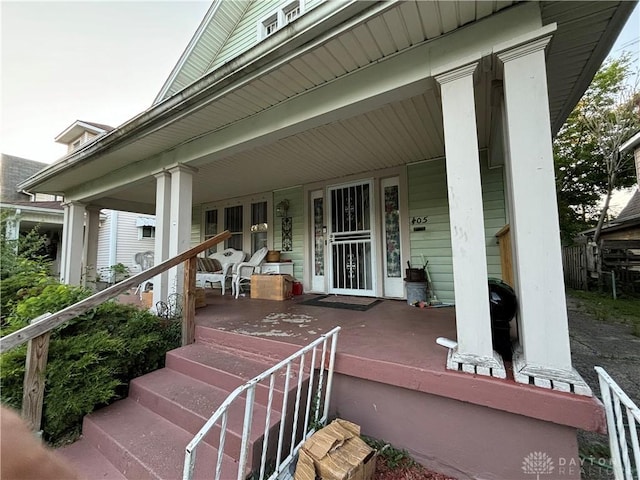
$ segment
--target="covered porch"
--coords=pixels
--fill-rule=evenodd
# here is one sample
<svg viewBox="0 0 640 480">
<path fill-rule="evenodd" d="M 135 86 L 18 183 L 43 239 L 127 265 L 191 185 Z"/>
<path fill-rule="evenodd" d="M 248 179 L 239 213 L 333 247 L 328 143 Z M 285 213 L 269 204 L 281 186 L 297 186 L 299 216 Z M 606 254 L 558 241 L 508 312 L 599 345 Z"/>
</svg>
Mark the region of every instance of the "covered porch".
<svg viewBox="0 0 640 480">
<path fill-rule="evenodd" d="M 532 451 L 547 451 L 560 461 L 578 460 L 575 429 L 603 432 L 605 421 L 598 399 L 540 388 L 514 381 L 511 363 L 506 362 L 507 378 L 503 379 L 465 373 L 446 369 L 447 349 L 435 344 L 438 337 L 456 338 L 455 307 L 418 309 L 401 300 L 383 300 L 365 311 L 307 305 L 305 301 L 318 296 L 305 294 L 286 301 L 257 300 L 246 296 L 237 299 L 208 290 L 206 297 L 207 306 L 196 310 L 197 342 L 227 345 L 234 349 L 284 358 L 336 326 L 340 326 L 335 371 L 336 375 L 332 411 L 335 416 L 343 416 L 361 424 L 364 434 L 383 439 L 408 450 L 425 465 L 458 478 L 466 478 L 463 472 L 502 469 L 502 475 L 494 478 L 518 478 L 523 458 Z M 572 473 L 568 470 L 563 474 L 570 478 L 579 478 L 579 468 Z M 489 443 L 494 454 L 486 452 Z"/>
</svg>

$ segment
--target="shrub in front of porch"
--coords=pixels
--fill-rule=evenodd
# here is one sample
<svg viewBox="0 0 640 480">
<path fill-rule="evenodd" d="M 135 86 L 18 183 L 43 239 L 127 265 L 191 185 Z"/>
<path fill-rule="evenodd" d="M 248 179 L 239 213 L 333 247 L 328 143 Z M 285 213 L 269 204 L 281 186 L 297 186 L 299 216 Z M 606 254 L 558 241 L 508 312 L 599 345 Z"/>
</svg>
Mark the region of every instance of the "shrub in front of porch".
<svg viewBox="0 0 640 480">
<path fill-rule="evenodd" d="M 180 322 L 167 322 L 137 307 L 109 301 L 87 313 L 60 326 L 52 332 L 47 365 L 42 427 L 45 439 L 52 444 L 58 444 L 75 436 L 80 432 L 83 416 L 99 408 L 127 395 L 129 381 L 133 378 L 162 367 L 165 352 L 180 345 Z M 46 312 L 55 312 L 91 294 L 87 289 L 65 285 L 46 285 L 39 294 L 19 300 L 6 320 L 3 336 L 26 325 L 30 320 Z M 26 349 L 26 344 L 0 356 L 1 401 L 17 409 L 21 409 Z"/>
</svg>

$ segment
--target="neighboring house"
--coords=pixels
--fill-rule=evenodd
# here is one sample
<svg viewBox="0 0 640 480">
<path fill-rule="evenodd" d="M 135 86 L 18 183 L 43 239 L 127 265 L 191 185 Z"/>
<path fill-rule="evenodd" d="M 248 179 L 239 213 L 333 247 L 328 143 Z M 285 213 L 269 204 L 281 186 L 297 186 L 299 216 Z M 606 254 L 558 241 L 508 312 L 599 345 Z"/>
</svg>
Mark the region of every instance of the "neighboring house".
<svg viewBox="0 0 640 480">
<path fill-rule="evenodd" d="M 3 218 L 6 237 L 9 240 L 17 240 L 20 235 L 24 235 L 37 227 L 39 234 L 46 236 L 46 253 L 51 261 L 51 272 L 54 276 L 60 273 L 60 244 L 62 240 L 62 229 L 64 218 L 64 210 L 62 206 L 62 197 L 57 195 L 43 194 L 32 194 L 17 189 L 17 185 L 47 166 L 48 164 L 1 153 L 0 164 L 0 184 L 2 189 L 0 195 L 0 208 L 3 213 Z"/>
<path fill-rule="evenodd" d="M 114 282 L 114 271 L 111 267 L 118 264 L 123 264 L 131 275 L 140 272 L 140 266 L 135 263 L 135 254 L 154 250 L 155 221 L 152 215 L 141 215 L 127 211 L 122 211 L 106 209 L 99 209 L 100 213 L 97 240 L 97 249 L 95 262 L 87 261 L 87 265 L 95 265 L 95 274 L 93 268 L 89 267 L 87 271 L 88 278 L 96 274 L 98 279 L 109 282 Z M 56 142 L 68 145 L 67 156 L 83 148 L 101 136 L 115 129 L 111 126 L 87 121 L 77 120 L 55 138 Z"/>
<path fill-rule="evenodd" d="M 55 137 L 55 142 L 67 145 L 67 156 L 85 144 L 104 134 L 113 130 L 114 128 L 108 125 L 101 124 L 85 121 L 77 120 Z"/>
<path fill-rule="evenodd" d="M 519 302 L 518 323 L 519 343 L 512 366 L 514 380 L 525 384 L 516 402 L 529 402 L 528 385 L 591 396 L 591 392 L 571 364 L 551 140 L 581 97 L 636 4 L 632 2 L 489 2 L 485 1 L 325 2 L 316 0 L 287 2 L 215 1 L 150 108 L 24 182 L 20 187 L 39 192 L 65 192 L 66 252 L 81 251 L 85 211 L 89 235 L 98 235 L 98 216 L 93 210 L 105 208 L 156 216 L 156 264 L 225 229 L 234 235 L 224 244 L 250 252 L 265 243 L 294 262 L 294 273 L 307 292 L 404 298 L 403 265 L 428 265 L 438 299 L 456 303 L 457 346 L 449 351 L 448 368 L 477 375 L 477 382 L 505 382 L 506 370 L 503 360 L 492 348 L 487 276 L 501 276 L 503 267 L 495 234 L 509 224 L 513 281 Z M 177 269 L 154 281 L 154 303 L 181 287 L 183 276 Z M 535 421 L 536 438 L 565 436 L 575 424 L 560 425 L 542 420 Z M 80 281 L 80 258 L 68 255 L 63 274 L 69 284 Z M 479 410 L 474 435 L 491 422 L 491 413 Z M 98 258 L 89 243 L 84 245 L 87 258 Z"/>
<path fill-rule="evenodd" d="M 604 225 L 601 232 L 600 238 L 602 242 L 603 258 L 603 270 L 615 270 L 619 279 L 626 284 L 625 286 L 635 291 L 640 287 L 640 190 L 638 186 L 640 182 L 640 131 L 621 146 L 621 152 L 633 151 L 638 185 L 634 193 L 617 217 Z M 585 236 L 590 236 L 588 231 Z"/>
</svg>

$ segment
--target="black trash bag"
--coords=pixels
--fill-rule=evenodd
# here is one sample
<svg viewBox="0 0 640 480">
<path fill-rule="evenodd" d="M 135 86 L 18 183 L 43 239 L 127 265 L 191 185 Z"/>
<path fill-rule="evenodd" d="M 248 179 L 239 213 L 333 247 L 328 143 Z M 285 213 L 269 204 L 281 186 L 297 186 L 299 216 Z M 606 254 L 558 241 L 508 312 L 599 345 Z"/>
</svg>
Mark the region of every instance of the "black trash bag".
<svg viewBox="0 0 640 480">
<path fill-rule="evenodd" d="M 510 335 L 510 321 L 514 318 L 517 308 L 517 300 L 514 290 L 506 283 L 501 280 L 490 278 L 488 282 L 489 288 L 490 315 L 491 321 L 493 349 L 501 355 L 503 359 L 508 361 L 512 359 L 512 347 Z"/>
</svg>

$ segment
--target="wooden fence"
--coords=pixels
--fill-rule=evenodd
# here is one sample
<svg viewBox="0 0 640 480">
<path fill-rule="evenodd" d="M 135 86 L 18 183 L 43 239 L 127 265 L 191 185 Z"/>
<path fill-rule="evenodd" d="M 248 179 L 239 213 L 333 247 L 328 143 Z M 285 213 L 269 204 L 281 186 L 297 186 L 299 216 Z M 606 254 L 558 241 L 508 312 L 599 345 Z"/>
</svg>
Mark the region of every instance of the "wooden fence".
<svg viewBox="0 0 640 480">
<path fill-rule="evenodd" d="M 588 279 L 587 244 L 563 247 L 562 252 L 562 260 L 564 273 L 565 285 L 576 290 L 587 290 L 588 286 L 587 277 Z"/>
</svg>

